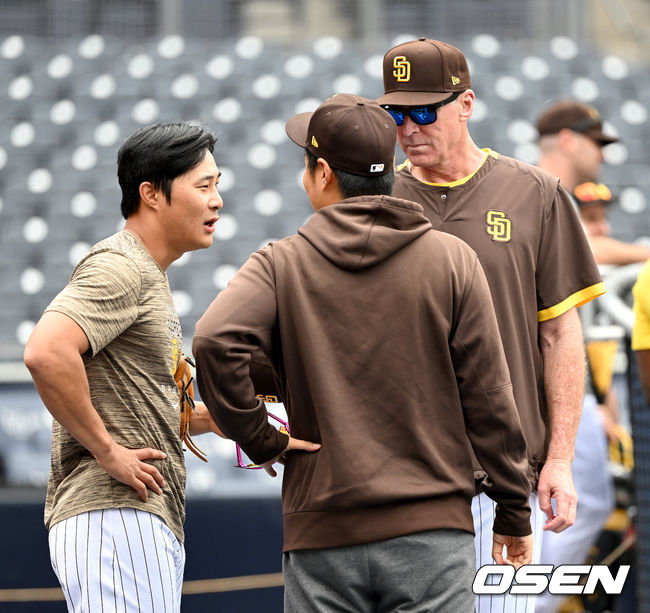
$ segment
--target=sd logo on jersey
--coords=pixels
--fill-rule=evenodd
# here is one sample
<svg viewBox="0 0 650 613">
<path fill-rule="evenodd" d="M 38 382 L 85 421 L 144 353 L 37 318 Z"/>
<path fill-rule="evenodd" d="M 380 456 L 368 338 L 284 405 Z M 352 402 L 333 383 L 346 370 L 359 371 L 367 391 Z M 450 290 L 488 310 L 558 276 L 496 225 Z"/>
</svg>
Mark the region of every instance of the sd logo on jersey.
<svg viewBox="0 0 650 613">
<path fill-rule="evenodd" d="M 491 210 L 487 212 L 486 219 L 487 224 L 486 228 L 487 234 L 491 237 L 493 241 L 504 242 L 509 242 L 511 239 L 511 221 L 503 211 Z"/>
</svg>

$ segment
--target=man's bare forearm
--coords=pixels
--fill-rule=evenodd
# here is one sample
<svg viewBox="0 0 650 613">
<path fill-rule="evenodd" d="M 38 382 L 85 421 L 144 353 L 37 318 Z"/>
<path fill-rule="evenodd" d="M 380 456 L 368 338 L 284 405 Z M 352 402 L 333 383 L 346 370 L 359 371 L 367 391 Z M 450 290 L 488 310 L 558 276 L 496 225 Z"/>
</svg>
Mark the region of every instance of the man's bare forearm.
<svg viewBox="0 0 650 613">
<path fill-rule="evenodd" d="M 201 402 L 197 402 L 190 423 L 190 433 L 192 436 L 199 435 L 211 432 L 223 438 L 227 438 L 221 431 L 216 424 L 209 413 L 205 404 Z"/>
<path fill-rule="evenodd" d="M 575 439 L 580 417 L 584 388 L 585 358 L 581 324 L 576 308 L 571 310 L 556 318 L 540 323 L 540 340 L 544 365 L 544 384 L 549 415 L 550 440 L 548 454 L 549 460 L 573 460 Z"/>
<path fill-rule="evenodd" d="M 66 318 L 46 313 L 36 328 L 26 347 L 24 358 L 38 392 L 47 408 L 55 420 L 92 454 L 100 466 L 112 477 L 133 488 L 144 502 L 148 499 L 148 489 L 160 495 L 166 484 L 162 475 L 155 466 L 144 461 L 149 460 L 162 460 L 167 456 L 164 452 L 150 448 L 130 449 L 118 444 L 111 436 L 92 403 L 89 384 L 82 356 L 88 347 L 85 337 L 78 327 Z"/>
</svg>

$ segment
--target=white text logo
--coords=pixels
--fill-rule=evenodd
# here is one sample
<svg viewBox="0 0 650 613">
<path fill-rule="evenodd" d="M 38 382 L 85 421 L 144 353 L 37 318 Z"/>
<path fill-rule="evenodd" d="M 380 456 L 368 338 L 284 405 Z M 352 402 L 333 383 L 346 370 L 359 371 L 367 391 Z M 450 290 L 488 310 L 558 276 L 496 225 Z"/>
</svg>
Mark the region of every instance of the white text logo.
<svg viewBox="0 0 650 613">
<path fill-rule="evenodd" d="M 502 594 L 509 590 L 509 594 L 534 595 L 547 591 L 551 594 L 565 595 L 572 594 L 593 594 L 599 583 L 607 594 L 620 594 L 630 569 L 630 565 L 620 565 L 614 578 L 609 567 L 605 565 L 562 565 L 555 568 L 551 565 L 524 565 L 516 571 L 511 565 L 485 565 L 478 570 L 472 586 L 474 594 Z"/>
</svg>

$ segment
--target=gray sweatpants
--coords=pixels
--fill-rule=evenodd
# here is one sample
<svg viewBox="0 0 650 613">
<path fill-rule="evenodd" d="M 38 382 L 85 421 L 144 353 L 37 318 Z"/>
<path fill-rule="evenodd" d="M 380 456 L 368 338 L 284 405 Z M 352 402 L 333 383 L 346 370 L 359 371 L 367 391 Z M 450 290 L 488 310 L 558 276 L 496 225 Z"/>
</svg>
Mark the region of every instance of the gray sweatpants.
<svg viewBox="0 0 650 613">
<path fill-rule="evenodd" d="M 344 613 L 396 612 L 423 613 L 470 613 L 474 611 L 474 597 L 471 588 L 475 573 L 475 552 L 473 534 L 458 530 L 431 530 L 366 544 L 334 548 L 290 551 L 283 555 L 283 569 L 285 586 L 284 607 L 285 613 Z"/>
</svg>

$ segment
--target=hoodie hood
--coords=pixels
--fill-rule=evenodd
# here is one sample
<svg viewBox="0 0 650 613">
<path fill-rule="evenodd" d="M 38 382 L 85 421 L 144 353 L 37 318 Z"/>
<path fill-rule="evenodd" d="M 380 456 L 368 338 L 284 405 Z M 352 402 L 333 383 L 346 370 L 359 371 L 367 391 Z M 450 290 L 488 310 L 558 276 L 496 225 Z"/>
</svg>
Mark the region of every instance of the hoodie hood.
<svg viewBox="0 0 650 613">
<path fill-rule="evenodd" d="M 335 204 L 324 207 L 315 213 L 297 232 L 325 257 L 340 268 L 347 270 L 359 270 L 376 265 L 432 228 L 431 223 L 423 214 L 423 208 L 417 203 L 388 196 L 364 196 L 347 199 Z"/>
</svg>

